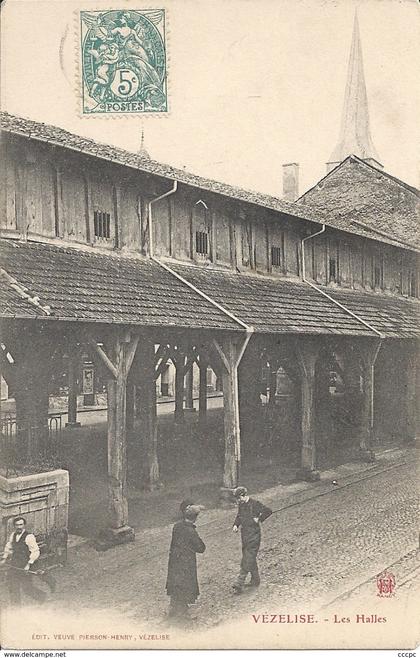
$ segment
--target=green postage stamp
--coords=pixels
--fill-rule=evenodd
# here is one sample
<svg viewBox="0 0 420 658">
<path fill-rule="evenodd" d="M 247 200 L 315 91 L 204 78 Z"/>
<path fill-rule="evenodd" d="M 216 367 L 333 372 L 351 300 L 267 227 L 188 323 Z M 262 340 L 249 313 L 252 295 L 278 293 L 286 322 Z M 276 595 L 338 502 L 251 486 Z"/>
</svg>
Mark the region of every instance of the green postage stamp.
<svg viewBox="0 0 420 658">
<path fill-rule="evenodd" d="M 163 113 L 168 112 L 166 57 L 165 9 L 131 10 L 80 11 L 81 33 L 82 100 L 84 114 Z"/>
</svg>

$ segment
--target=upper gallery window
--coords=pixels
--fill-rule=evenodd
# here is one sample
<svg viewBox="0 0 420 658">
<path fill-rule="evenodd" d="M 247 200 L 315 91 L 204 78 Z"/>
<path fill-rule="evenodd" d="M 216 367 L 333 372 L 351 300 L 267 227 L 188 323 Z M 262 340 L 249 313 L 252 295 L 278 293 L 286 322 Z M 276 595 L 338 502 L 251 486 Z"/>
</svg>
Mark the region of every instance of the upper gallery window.
<svg viewBox="0 0 420 658">
<path fill-rule="evenodd" d="M 417 297 L 418 292 L 417 289 L 417 280 L 416 273 L 410 269 L 409 273 L 408 286 L 408 290 L 409 296 L 413 297 Z"/>
<path fill-rule="evenodd" d="M 337 282 L 338 272 L 338 259 L 335 257 L 330 257 L 329 262 L 329 282 Z"/>
<path fill-rule="evenodd" d="M 101 238 L 110 239 L 111 235 L 110 228 L 111 230 L 110 221 L 110 213 L 94 210 L 94 234 L 96 238 Z"/>
<path fill-rule="evenodd" d="M 284 270 L 285 262 L 285 243 L 284 232 L 276 234 L 274 243 L 271 247 L 271 263 L 272 267 L 283 268 Z"/>
<path fill-rule="evenodd" d="M 208 255 L 209 251 L 209 246 L 208 233 L 205 231 L 196 231 L 195 235 L 196 239 L 196 253 L 203 255 Z"/>
<path fill-rule="evenodd" d="M 273 246 L 271 248 L 271 256 L 272 266 L 279 267 L 283 266 L 282 265 L 282 251 L 281 247 Z"/>
<path fill-rule="evenodd" d="M 374 285 L 375 288 L 384 288 L 384 271 L 383 258 L 381 254 L 376 254 L 374 258 L 373 266 L 374 265 L 373 271 Z"/>
</svg>

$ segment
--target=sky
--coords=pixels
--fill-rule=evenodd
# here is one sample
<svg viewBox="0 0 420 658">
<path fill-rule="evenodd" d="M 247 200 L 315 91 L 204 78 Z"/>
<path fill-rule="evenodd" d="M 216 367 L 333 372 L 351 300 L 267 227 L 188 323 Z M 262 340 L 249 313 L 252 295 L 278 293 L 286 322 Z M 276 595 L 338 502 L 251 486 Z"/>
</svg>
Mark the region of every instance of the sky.
<svg viewBox="0 0 420 658">
<path fill-rule="evenodd" d="M 4 0 L 1 6 L 1 108 L 20 116 L 56 125 L 78 134 L 134 151 L 139 148 L 142 126 L 145 133 L 145 144 L 152 158 L 215 179 L 278 196 L 282 195 L 282 163 L 299 162 L 301 194 L 325 174 L 325 166 L 338 138 L 354 14 L 358 10 L 373 141 L 386 170 L 416 187 L 420 185 L 419 124 L 420 89 L 417 72 L 420 44 L 419 6 L 416 0 L 151 0 L 47 0 Z M 111 117 L 81 115 L 79 27 L 78 14 L 81 10 L 135 9 L 165 7 L 168 20 L 167 49 L 170 112 L 164 116 L 127 115 Z"/>
</svg>

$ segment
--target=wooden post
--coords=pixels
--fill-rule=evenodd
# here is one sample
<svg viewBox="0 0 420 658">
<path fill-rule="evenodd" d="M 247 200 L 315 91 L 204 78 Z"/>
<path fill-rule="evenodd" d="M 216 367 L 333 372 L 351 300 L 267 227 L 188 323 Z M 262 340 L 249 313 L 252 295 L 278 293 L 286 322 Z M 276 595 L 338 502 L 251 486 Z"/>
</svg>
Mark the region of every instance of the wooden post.
<svg viewBox="0 0 420 658">
<path fill-rule="evenodd" d="M 224 424 L 225 446 L 223 477 L 223 488 L 230 489 L 237 486 L 240 478 L 240 465 L 241 461 L 240 444 L 239 394 L 238 391 L 238 351 L 233 339 L 228 339 L 221 345 L 215 340 L 214 344 L 224 367 L 222 375 L 223 379 L 224 413 Z"/>
<path fill-rule="evenodd" d="M 139 428 L 141 448 L 140 452 L 143 463 L 139 463 L 139 479 L 143 488 L 150 491 L 159 486 L 160 476 L 158 457 L 158 435 L 156 401 L 156 379 L 160 373 L 159 368 L 155 369 L 155 353 L 153 340 L 148 339 L 142 339 L 134 366 L 137 388 L 139 392 L 138 398 Z"/>
<path fill-rule="evenodd" d="M 180 424 L 184 422 L 184 389 L 185 367 L 185 354 L 180 354 L 174 359 L 175 371 L 175 404 L 174 419 L 176 424 Z"/>
<path fill-rule="evenodd" d="M 126 477 L 126 395 L 126 369 L 124 361 L 124 344 L 118 336 L 115 347 L 115 365 L 117 373 L 116 378 L 108 378 L 107 384 L 108 394 L 108 478 L 109 500 L 109 512 L 111 528 L 116 529 L 128 526 L 128 507 Z"/>
<path fill-rule="evenodd" d="M 224 487 L 231 488 L 238 485 L 240 474 L 240 454 L 238 449 L 240 441 L 239 410 L 238 383 L 237 370 L 234 366 L 235 350 L 232 341 L 229 341 L 226 351 L 226 355 L 229 362 L 229 370 L 225 369 L 223 373 L 224 415 L 225 445 L 225 452 L 223 478 L 223 483 Z"/>
<path fill-rule="evenodd" d="M 360 454 L 361 459 L 370 462 L 375 460 L 375 454 L 372 449 L 373 428 L 374 414 L 373 404 L 374 398 L 374 366 L 380 345 L 377 341 L 370 341 L 363 339 L 359 339 L 358 348 L 361 360 L 363 384 L 363 391 L 360 432 L 359 440 Z"/>
<path fill-rule="evenodd" d="M 207 376 L 208 362 L 205 357 L 200 354 L 199 361 L 199 423 L 202 427 L 206 424 L 207 416 Z"/>
<path fill-rule="evenodd" d="M 318 480 L 320 476 L 316 469 L 316 452 L 315 421 L 315 402 L 314 395 L 316 362 L 319 354 L 319 345 L 313 340 L 301 338 L 296 344 L 296 352 L 301 375 L 301 399 L 302 417 L 301 421 L 302 439 L 301 468 L 298 473 L 298 478 L 313 481 Z"/>
<path fill-rule="evenodd" d="M 195 410 L 193 396 L 193 363 L 188 369 L 185 376 L 185 410 L 187 411 L 194 412 Z"/>
<path fill-rule="evenodd" d="M 132 381 L 128 381 L 126 389 L 126 422 L 127 430 L 132 430 L 134 426 L 134 418 L 135 396 L 135 387 Z"/>
<path fill-rule="evenodd" d="M 76 345 L 71 345 L 68 364 L 68 422 L 66 423 L 66 427 L 74 428 L 82 426 L 77 420 L 77 404 L 78 384 L 77 380 L 78 362 L 79 355 Z"/>
<path fill-rule="evenodd" d="M 404 416 L 403 429 L 403 439 L 405 443 L 414 443 L 416 439 L 417 429 L 417 391 L 416 393 L 417 382 L 418 356 L 415 349 L 408 347 L 406 348 L 405 370 L 404 374 L 405 378 L 405 382 L 403 394 L 404 398 L 402 407 Z"/>
<path fill-rule="evenodd" d="M 126 330 L 118 330 L 114 339 L 111 357 L 94 341 L 89 341 L 108 369 L 107 391 L 108 395 L 108 500 L 110 527 L 106 534 L 105 540 L 110 545 L 134 540 L 134 532 L 128 525 L 126 434 L 126 391 L 127 379 L 138 344 L 138 337 L 133 337 Z"/>
</svg>

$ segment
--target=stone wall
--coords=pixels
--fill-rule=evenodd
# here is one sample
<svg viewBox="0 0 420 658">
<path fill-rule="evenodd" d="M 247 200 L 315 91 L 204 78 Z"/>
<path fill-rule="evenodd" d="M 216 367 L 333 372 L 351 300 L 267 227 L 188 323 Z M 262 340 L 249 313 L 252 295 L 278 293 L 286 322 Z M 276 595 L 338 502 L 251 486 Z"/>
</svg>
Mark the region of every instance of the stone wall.
<svg viewBox="0 0 420 658">
<path fill-rule="evenodd" d="M 0 546 L 2 550 L 8 536 L 13 529 L 13 517 L 21 515 L 26 518 L 28 530 L 36 534 L 45 533 L 66 528 L 68 524 L 69 492 L 69 472 L 62 469 L 12 478 L 0 477 Z"/>
</svg>

